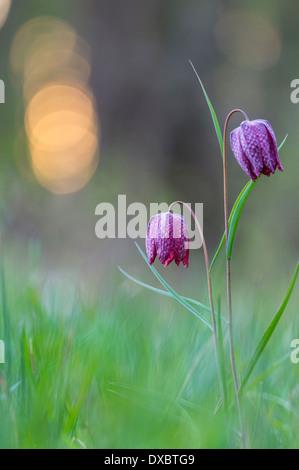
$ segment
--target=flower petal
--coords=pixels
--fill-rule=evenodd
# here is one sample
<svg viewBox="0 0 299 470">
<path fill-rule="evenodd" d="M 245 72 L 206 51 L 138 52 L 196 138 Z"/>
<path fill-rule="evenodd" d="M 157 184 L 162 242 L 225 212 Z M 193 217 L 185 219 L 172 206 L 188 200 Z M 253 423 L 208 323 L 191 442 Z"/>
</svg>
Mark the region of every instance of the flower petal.
<svg viewBox="0 0 299 470">
<path fill-rule="evenodd" d="M 258 140 L 260 145 L 263 163 L 263 169 L 262 173 L 268 176 L 272 173 L 274 173 L 277 166 L 276 159 L 274 155 L 272 150 L 271 139 L 263 120 L 252 121 L 255 123 L 256 136 Z"/>
<path fill-rule="evenodd" d="M 158 218 L 158 236 L 156 242 L 157 255 L 161 263 L 164 264 L 167 262 L 166 267 L 174 258 L 171 254 L 173 250 L 173 242 L 172 238 L 173 230 L 173 221 L 170 213 L 162 213 L 157 216 Z"/>
<path fill-rule="evenodd" d="M 262 154 L 259 142 L 256 135 L 256 124 L 252 121 L 243 121 L 240 126 L 241 127 L 240 136 L 240 140 L 242 148 L 246 156 L 250 162 L 252 167 L 252 170 L 256 177 L 258 177 L 262 174 L 263 166 Z"/>
<path fill-rule="evenodd" d="M 157 236 L 158 226 L 158 220 L 156 217 L 152 217 L 149 222 L 147 231 L 146 244 L 146 251 L 150 266 L 151 265 L 152 265 L 157 255 L 156 246 L 155 240 Z"/>
<path fill-rule="evenodd" d="M 276 165 L 280 171 L 283 171 L 283 168 L 280 162 L 277 147 L 277 142 L 275 134 L 273 129 L 271 125 L 267 120 L 263 120 L 263 122 L 266 128 L 269 135 L 270 151 L 272 159 L 275 159 Z"/>
<path fill-rule="evenodd" d="M 256 180 L 256 176 L 252 169 L 251 163 L 250 162 L 242 148 L 240 138 L 240 128 L 236 128 L 231 132 L 230 137 L 230 141 L 232 150 L 235 157 L 241 167 L 246 174 L 254 181 Z"/>
</svg>

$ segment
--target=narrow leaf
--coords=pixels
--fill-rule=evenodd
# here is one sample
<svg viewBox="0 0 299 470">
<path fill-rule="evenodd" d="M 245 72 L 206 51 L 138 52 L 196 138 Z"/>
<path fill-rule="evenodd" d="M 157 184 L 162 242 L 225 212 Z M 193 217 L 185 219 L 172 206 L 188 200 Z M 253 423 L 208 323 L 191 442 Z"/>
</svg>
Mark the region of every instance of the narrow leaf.
<svg viewBox="0 0 299 470">
<path fill-rule="evenodd" d="M 231 259 L 232 248 L 239 220 L 246 201 L 248 197 L 256 183 L 257 182 L 250 181 L 241 197 L 238 202 L 234 211 L 232 215 L 229 231 L 227 247 L 227 259 Z"/>
<path fill-rule="evenodd" d="M 170 298 L 175 298 L 172 294 L 167 291 L 162 290 L 154 287 L 154 286 L 149 285 L 137 279 L 130 275 L 126 272 L 120 267 L 118 265 L 118 268 L 122 274 L 123 274 L 129 279 L 141 286 L 150 290 L 156 293 L 166 296 Z M 211 309 L 207 306 L 198 301 L 194 300 L 194 299 L 182 296 L 181 296 L 184 300 L 194 305 L 195 305 L 205 311 L 211 313 Z M 225 323 L 229 323 L 227 319 L 221 316 L 221 318 Z M 216 317 L 218 317 L 218 313 L 214 312 Z"/>
<path fill-rule="evenodd" d="M 139 285 L 148 289 L 156 293 L 172 298 L 174 298 L 172 294 L 167 291 L 162 290 L 154 287 L 143 282 L 138 280 L 126 272 L 120 267 L 118 265 L 118 268 L 121 272 L 123 274 L 128 278 Z M 182 296 L 181 296 L 184 300 L 197 306 L 210 313 L 211 311 L 209 307 L 193 299 Z"/>
<path fill-rule="evenodd" d="M 278 148 L 278 153 L 280 151 L 284 144 L 287 139 L 288 135 L 287 133 L 286 135 L 282 142 Z"/>
<path fill-rule="evenodd" d="M 239 195 L 235 202 L 230 215 L 228 222 L 229 228 L 230 228 L 232 218 L 238 204 L 241 198 L 248 187 L 250 185 L 251 181 L 249 181 L 245 186 Z M 210 272 L 221 250 L 225 243 L 225 231 L 224 233 L 221 240 L 215 255 L 211 263 L 210 268 Z"/>
<path fill-rule="evenodd" d="M 223 155 L 223 143 L 222 134 L 216 114 L 210 100 L 208 96 L 201 80 L 191 60 L 189 60 L 191 66 L 201 86 L 203 92 L 210 111 L 215 129 L 219 144 L 221 152 L 221 155 Z"/>
<path fill-rule="evenodd" d="M 263 352 L 265 348 L 276 328 L 284 312 L 293 291 L 294 286 L 298 275 L 299 269 L 299 263 L 298 263 L 290 284 L 286 294 L 280 307 L 278 311 L 263 335 L 253 355 L 250 360 L 245 372 L 240 386 L 239 393 L 241 394 L 244 389 L 251 374 L 258 360 Z"/>
<path fill-rule="evenodd" d="M 213 330 L 211 323 L 207 320 L 195 309 L 185 300 L 171 288 L 154 267 L 149 265 L 148 260 L 146 256 L 137 243 L 135 242 L 136 245 L 140 253 L 149 267 L 160 282 L 163 286 L 177 301 L 198 318 L 207 326 L 209 327 L 212 332 Z"/>
</svg>

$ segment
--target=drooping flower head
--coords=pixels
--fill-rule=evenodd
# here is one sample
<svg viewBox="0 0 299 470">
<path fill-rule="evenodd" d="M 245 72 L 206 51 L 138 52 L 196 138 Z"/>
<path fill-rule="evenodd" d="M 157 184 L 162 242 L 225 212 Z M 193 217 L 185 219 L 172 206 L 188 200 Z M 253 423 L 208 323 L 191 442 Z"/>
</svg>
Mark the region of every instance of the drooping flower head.
<svg viewBox="0 0 299 470">
<path fill-rule="evenodd" d="M 280 162 L 278 154 L 276 138 L 273 129 L 268 121 L 260 119 L 251 121 L 247 120 L 242 122 L 240 126 L 231 132 L 230 140 L 233 153 L 240 166 L 250 178 L 254 181 L 262 174 L 269 176 L 276 171 L 276 167 L 283 172 L 283 168 Z"/>
<path fill-rule="evenodd" d="M 158 214 L 152 217 L 149 222 L 148 227 L 146 241 L 146 251 L 150 266 L 152 265 L 157 255 L 162 265 L 167 266 L 174 260 L 177 265 L 179 265 L 181 261 L 186 268 L 189 264 L 189 237 L 187 225 L 183 216 L 169 212 L 168 212 Z"/>
</svg>

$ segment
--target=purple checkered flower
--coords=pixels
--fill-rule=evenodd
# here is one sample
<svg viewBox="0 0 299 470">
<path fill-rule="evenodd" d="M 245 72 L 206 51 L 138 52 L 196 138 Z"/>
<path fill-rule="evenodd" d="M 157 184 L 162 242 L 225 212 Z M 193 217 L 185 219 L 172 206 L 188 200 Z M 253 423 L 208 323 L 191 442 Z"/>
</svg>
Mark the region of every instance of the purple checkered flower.
<svg viewBox="0 0 299 470">
<path fill-rule="evenodd" d="M 243 121 L 240 126 L 231 132 L 230 140 L 233 153 L 240 166 L 250 178 L 254 181 L 262 174 L 269 176 L 276 171 L 276 167 L 283 172 L 283 168 L 280 162 L 278 154 L 276 138 L 272 127 L 268 121 L 260 119 L 250 121 Z"/>
<path fill-rule="evenodd" d="M 152 265 L 157 255 L 162 265 L 167 266 L 174 260 L 177 265 L 179 265 L 181 261 L 186 268 L 189 264 L 189 237 L 187 225 L 183 216 L 169 212 L 168 212 L 158 214 L 152 217 L 149 222 L 148 227 L 146 241 L 146 251 L 150 266 Z"/>
</svg>

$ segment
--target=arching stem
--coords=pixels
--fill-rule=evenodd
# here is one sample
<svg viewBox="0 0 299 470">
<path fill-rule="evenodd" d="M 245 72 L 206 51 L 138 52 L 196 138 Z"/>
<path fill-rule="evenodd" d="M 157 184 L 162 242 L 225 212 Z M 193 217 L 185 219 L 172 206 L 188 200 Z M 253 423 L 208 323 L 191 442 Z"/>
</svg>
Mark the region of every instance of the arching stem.
<svg viewBox="0 0 299 470">
<path fill-rule="evenodd" d="M 215 346 L 216 363 L 219 385 L 222 400 L 224 405 L 224 409 L 226 410 L 226 404 L 224 401 L 224 396 L 223 392 L 220 372 L 219 361 L 218 348 L 217 335 L 215 315 L 212 292 L 212 287 L 210 273 L 210 267 L 208 255 L 207 248 L 202 228 L 195 214 L 191 208 L 185 203 L 181 201 L 176 201 L 170 205 L 169 210 L 170 212 L 177 203 L 187 208 L 194 220 L 199 233 L 201 237 L 205 261 L 207 277 L 208 290 L 212 321 L 213 332 L 214 348 Z"/>
</svg>

